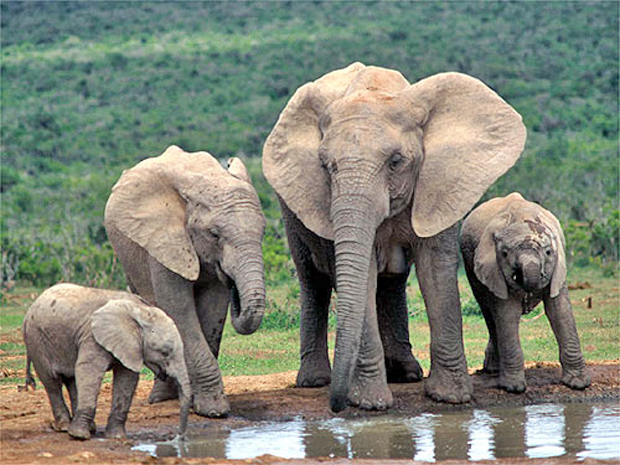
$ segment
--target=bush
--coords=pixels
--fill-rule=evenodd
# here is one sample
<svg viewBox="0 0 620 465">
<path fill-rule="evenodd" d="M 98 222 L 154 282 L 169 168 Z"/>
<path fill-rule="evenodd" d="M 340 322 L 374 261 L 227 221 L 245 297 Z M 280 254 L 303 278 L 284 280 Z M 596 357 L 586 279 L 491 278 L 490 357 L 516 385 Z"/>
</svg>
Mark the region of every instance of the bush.
<svg viewBox="0 0 620 465">
<path fill-rule="evenodd" d="M 78 243 L 72 246 L 68 246 L 60 241 L 47 241 L 25 237 L 14 238 L 4 234 L 1 239 L 2 247 L 2 261 L 0 271 L 0 283 L 4 286 L 13 281 L 24 281 L 38 287 L 48 287 L 58 282 L 70 282 L 94 287 L 113 288 L 123 288 L 127 286 L 123 271 L 115 256 L 109 242 L 102 245 L 93 244 L 86 236 Z"/>
<path fill-rule="evenodd" d="M 462 316 L 482 316 L 481 310 L 475 298 L 472 297 L 463 304 L 462 305 Z"/>
</svg>

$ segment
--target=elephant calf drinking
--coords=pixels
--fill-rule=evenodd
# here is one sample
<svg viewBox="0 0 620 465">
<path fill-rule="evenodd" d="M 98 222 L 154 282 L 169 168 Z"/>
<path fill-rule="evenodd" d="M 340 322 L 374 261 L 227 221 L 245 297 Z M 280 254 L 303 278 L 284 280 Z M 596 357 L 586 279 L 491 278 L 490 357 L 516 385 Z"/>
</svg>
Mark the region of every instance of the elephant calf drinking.
<svg viewBox="0 0 620 465">
<path fill-rule="evenodd" d="M 550 212 L 536 204 L 525 200 L 519 193 L 512 193 L 506 197 L 493 199 L 477 207 L 465 220 L 461 230 L 460 245 L 470 285 L 483 313 L 489 332 L 489 341 L 486 349 L 483 372 L 499 372 L 499 386 L 510 392 L 523 392 L 526 388 L 523 364 L 523 356 L 518 336 L 518 327 L 521 315 L 530 312 L 539 302 L 544 301 L 546 314 L 559 345 L 560 357 L 563 373 L 561 382 L 573 389 L 585 389 L 591 382 L 585 371 L 585 363 L 582 353 L 566 285 L 566 265 L 563 234 L 559 221 Z"/>
<path fill-rule="evenodd" d="M 143 363 L 159 377 L 169 377 L 179 384 L 181 414 L 179 435 L 183 435 L 187 426 L 191 394 L 189 380 L 183 356 L 183 343 L 174 322 L 160 309 L 147 305 L 138 297 L 125 292 L 95 289 L 69 284 L 58 284 L 47 290 L 36 299 L 26 314 L 23 325 L 23 335 L 27 350 L 27 384 L 35 384 L 29 369 L 31 361 L 47 392 L 54 417 L 54 430 L 68 432 L 71 437 L 88 440 L 96 428 L 94 420 L 98 395 L 104 372 L 113 369 L 113 399 L 105 433 L 108 438 L 125 438 L 125 424 Z M 68 389 L 73 419 L 70 415 L 62 394 L 63 383 Z"/>
</svg>

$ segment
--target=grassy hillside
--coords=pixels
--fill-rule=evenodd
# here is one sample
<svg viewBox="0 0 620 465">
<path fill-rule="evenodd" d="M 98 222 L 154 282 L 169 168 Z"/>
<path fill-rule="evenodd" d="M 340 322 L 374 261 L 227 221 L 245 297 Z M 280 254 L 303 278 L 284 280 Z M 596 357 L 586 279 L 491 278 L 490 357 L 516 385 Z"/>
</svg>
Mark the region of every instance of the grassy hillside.
<svg viewBox="0 0 620 465">
<path fill-rule="evenodd" d="M 519 163 L 492 187 L 486 197 L 517 190 L 555 212 L 566 227 L 571 263 L 581 265 L 593 262 L 614 271 L 618 258 L 618 2 L 521 2 L 517 3 L 291 2 L 6 2 L 1 2 L 1 92 L 2 210 L 1 214 L 2 282 L 19 278 L 44 286 L 60 279 L 116 287 L 124 283 L 101 224 L 105 200 L 122 170 L 174 143 L 188 151 L 207 150 L 223 160 L 234 154 L 248 159 L 270 223 L 265 249 L 268 278 L 273 284 L 288 280 L 291 264 L 285 249 L 275 197 L 259 173 L 262 144 L 285 104 L 297 87 L 330 71 L 356 61 L 398 69 L 412 82 L 438 72 L 452 70 L 468 73 L 487 82 L 522 114 L 528 130 L 528 143 Z"/>
</svg>

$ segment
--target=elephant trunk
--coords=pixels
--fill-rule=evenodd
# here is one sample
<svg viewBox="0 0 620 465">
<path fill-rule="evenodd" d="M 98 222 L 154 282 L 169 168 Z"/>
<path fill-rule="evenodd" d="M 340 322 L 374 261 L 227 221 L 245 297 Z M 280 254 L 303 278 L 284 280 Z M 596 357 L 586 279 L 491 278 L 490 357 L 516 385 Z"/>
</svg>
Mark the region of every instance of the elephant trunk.
<svg viewBox="0 0 620 465">
<path fill-rule="evenodd" d="M 535 253 L 525 253 L 520 256 L 519 265 L 519 272 L 516 274 L 520 274 L 521 283 L 523 289 L 528 292 L 532 292 L 541 288 L 542 271 L 540 261 Z"/>
<path fill-rule="evenodd" d="M 351 381 L 357 362 L 366 315 L 368 300 L 368 280 L 377 225 L 376 215 L 370 214 L 373 210 L 370 199 L 349 195 L 347 199 L 339 204 L 336 200 L 332 204 L 332 219 L 334 226 L 336 273 L 336 286 L 338 294 L 337 309 L 337 329 L 334 364 L 332 375 L 330 399 L 330 407 L 335 413 L 343 410 L 347 404 L 347 396 Z"/>
<path fill-rule="evenodd" d="M 173 364 L 174 368 L 167 370 L 167 374 L 175 380 L 179 396 L 180 415 L 178 436 L 184 440 L 188 424 L 188 419 L 192 402 L 192 395 L 189 377 L 185 363 L 183 353 L 179 359 Z"/>
<path fill-rule="evenodd" d="M 233 326 L 238 333 L 246 335 L 255 332 L 260 325 L 264 314 L 266 302 L 262 254 L 259 243 L 248 251 L 249 247 L 240 249 L 241 253 L 237 254 L 236 266 L 232 269 L 231 278 L 234 283 L 231 289 L 231 318 Z"/>
</svg>

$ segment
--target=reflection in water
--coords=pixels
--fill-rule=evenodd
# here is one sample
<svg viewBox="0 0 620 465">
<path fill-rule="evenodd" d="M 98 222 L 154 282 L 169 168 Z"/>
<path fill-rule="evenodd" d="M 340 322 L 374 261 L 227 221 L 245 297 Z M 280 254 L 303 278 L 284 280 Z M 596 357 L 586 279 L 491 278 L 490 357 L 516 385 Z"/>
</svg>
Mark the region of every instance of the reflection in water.
<svg viewBox="0 0 620 465">
<path fill-rule="evenodd" d="M 521 458 L 571 457 L 582 460 L 589 457 L 597 459 L 620 459 L 620 404 L 567 404 L 545 404 L 524 407 L 478 410 L 441 414 L 423 414 L 413 418 L 386 416 L 362 420 L 347 420 L 340 418 L 319 422 L 307 422 L 300 419 L 289 422 L 273 422 L 207 436 L 192 437 L 185 443 L 170 442 L 138 445 L 135 449 L 146 451 L 156 456 L 213 457 L 235 459 L 252 458 L 266 453 L 286 458 L 322 457 L 367 458 L 402 458 L 433 462 L 452 459 L 461 460 L 490 460 L 506 457 Z"/>
<path fill-rule="evenodd" d="M 533 458 L 557 457 L 565 454 L 565 450 L 563 446 L 565 437 L 564 430 L 564 406 L 557 404 L 545 404 L 530 406 L 527 411 L 527 416 L 525 433 L 526 453 L 528 457 Z"/>
<path fill-rule="evenodd" d="M 468 460 L 492 460 L 496 458 L 494 451 L 495 447 L 493 427 L 502 421 L 493 416 L 488 411 L 482 410 L 473 410 L 473 416 L 467 425 L 469 434 L 469 443 Z"/>
</svg>

